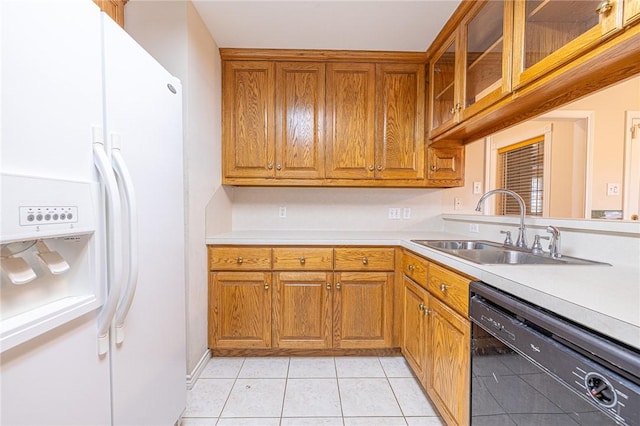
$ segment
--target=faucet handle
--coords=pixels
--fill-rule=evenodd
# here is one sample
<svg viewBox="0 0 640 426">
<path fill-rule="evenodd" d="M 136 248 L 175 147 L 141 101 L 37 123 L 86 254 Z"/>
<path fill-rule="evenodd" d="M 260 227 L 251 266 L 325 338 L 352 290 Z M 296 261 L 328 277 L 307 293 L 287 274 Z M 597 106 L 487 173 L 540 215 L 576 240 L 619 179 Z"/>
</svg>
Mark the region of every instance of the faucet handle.
<svg viewBox="0 0 640 426">
<path fill-rule="evenodd" d="M 546 236 L 535 235 L 533 244 L 531 248 L 531 252 L 535 254 L 541 254 L 544 252 L 541 244 L 540 240 L 543 239 L 549 240 L 550 238 Z"/>
<path fill-rule="evenodd" d="M 502 234 L 506 234 L 505 240 L 504 241 L 504 245 L 508 245 L 511 246 L 513 245 L 513 241 L 511 237 L 511 233 L 512 232 L 508 231 L 501 230 L 500 233 Z"/>
</svg>

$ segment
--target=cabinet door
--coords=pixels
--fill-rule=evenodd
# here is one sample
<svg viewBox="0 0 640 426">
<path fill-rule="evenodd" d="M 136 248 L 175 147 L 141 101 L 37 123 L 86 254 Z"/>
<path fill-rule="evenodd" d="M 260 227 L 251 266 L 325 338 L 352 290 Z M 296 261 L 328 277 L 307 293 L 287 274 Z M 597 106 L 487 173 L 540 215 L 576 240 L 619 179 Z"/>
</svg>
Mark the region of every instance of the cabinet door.
<svg viewBox="0 0 640 426">
<path fill-rule="evenodd" d="M 274 63 L 265 61 L 229 61 L 224 63 L 223 92 L 223 126 L 222 130 L 223 144 L 223 176 L 228 177 L 247 177 L 268 178 L 274 176 Z"/>
<path fill-rule="evenodd" d="M 549 0 L 547 1 L 517 1 L 514 5 L 514 30 L 513 81 L 514 87 L 533 81 L 545 73 L 579 56 L 622 27 L 622 15 L 619 9 L 622 5 L 620 1 L 584 0 Z"/>
<path fill-rule="evenodd" d="M 284 178 L 324 178 L 324 143 L 323 138 L 324 120 L 325 84 L 325 65 L 318 63 L 276 63 L 276 141 L 275 162 L 276 176 Z"/>
<path fill-rule="evenodd" d="M 457 182 L 463 183 L 464 173 L 464 146 L 457 146 L 455 147 L 429 147 L 427 151 L 428 159 L 428 171 L 427 176 L 429 181 L 438 184 L 450 184 Z"/>
<path fill-rule="evenodd" d="M 469 425 L 470 371 L 470 322 L 457 314 L 435 298 L 430 298 L 429 327 L 429 362 L 427 378 L 427 392 L 443 417 L 447 424 Z"/>
<path fill-rule="evenodd" d="M 459 100 L 456 75 L 459 62 L 456 57 L 457 47 L 457 32 L 454 32 L 435 55 L 433 60 L 430 65 L 430 135 L 433 137 L 455 124 L 459 117 L 458 113 L 462 107 Z"/>
<path fill-rule="evenodd" d="M 421 179 L 425 178 L 424 143 L 424 109 L 425 99 L 424 95 L 425 73 L 424 66 L 417 64 L 379 64 L 376 69 L 376 91 L 377 95 L 376 110 L 375 174 L 375 178 L 392 179 Z"/>
<path fill-rule="evenodd" d="M 358 179 L 368 179 L 374 177 L 374 138 L 375 128 L 374 124 L 375 116 L 375 66 L 371 64 L 327 64 L 327 74 L 326 137 L 327 141 L 326 152 L 326 177 L 331 178 Z"/>
<path fill-rule="evenodd" d="M 336 289 L 334 296 L 334 348 L 386 348 L 391 347 L 392 341 L 393 274 L 394 272 L 340 272 L 335 275 Z"/>
<path fill-rule="evenodd" d="M 623 23 L 625 27 L 640 18 L 640 0 L 624 0 L 623 5 L 624 10 L 623 19 Z"/>
<path fill-rule="evenodd" d="M 421 382 L 425 383 L 426 379 L 427 345 L 427 333 L 428 317 L 425 315 L 429 308 L 429 297 L 428 292 L 404 275 L 403 296 L 403 318 L 401 347 L 403 355 L 413 370 L 416 376 Z"/>
<path fill-rule="evenodd" d="M 274 273 L 275 283 L 275 288 L 273 296 L 274 347 L 286 348 L 317 349 L 330 348 L 332 343 L 332 323 L 331 308 L 333 285 L 331 272 L 280 272 Z"/>
<path fill-rule="evenodd" d="M 209 347 L 214 348 L 266 348 L 271 347 L 271 272 L 211 272 L 209 282 Z"/>
</svg>

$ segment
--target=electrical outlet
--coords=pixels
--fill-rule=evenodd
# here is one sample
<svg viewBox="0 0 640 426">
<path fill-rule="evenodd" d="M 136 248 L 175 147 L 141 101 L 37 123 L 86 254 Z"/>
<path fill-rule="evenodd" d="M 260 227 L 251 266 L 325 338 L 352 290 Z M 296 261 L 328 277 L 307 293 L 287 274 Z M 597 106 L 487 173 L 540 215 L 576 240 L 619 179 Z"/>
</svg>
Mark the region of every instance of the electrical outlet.
<svg viewBox="0 0 640 426">
<path fill-rule="evenodd" d="M 411 218 L 411 208 L 405 207 L 402 212 L 402 217 L 405 221 L 406 220 Z"/>
<path fill-rule="evenodd" d="M 280 208 L 279 206 L 279 213 L 278 211 L 279 218 L 286 218 L 286 208 L 285 206 L 281 206 Z"/>
<path fill-rule="evenodd" d="M 476 233 L 480 232 L 479 231 L 479 224 L 475 223 L 471 223 L 470 225 L 469 223 L 469 232 Z"/>
<path fill-rule="evenodd" d="M 478 181 L 474 181 L 476 182 L 473 182 L 473 194 L 481 194 L 482 192 L 482 183 Z"/>
<path fill-rule="evenodd" d="M 454 208 L 455 210 L 459 210 L 462 209 L 462 204 L 463 206 L 462 199 L 459 197 L 455 197 L 454 200 Z"/>
<path fill-rule="evenodd" d="M 607 195 L 609 196 L 613 196 L 620 195 L 620 184 L 616 183 L 608 183 L 607 186 Z"/>
<path fill-rule="evenodd" d="M 401 209 L 399 208 L 389 208 L 388 213 L 388 218 L 394 220 L 400 219 L 401 217 Z"/>
</svg>

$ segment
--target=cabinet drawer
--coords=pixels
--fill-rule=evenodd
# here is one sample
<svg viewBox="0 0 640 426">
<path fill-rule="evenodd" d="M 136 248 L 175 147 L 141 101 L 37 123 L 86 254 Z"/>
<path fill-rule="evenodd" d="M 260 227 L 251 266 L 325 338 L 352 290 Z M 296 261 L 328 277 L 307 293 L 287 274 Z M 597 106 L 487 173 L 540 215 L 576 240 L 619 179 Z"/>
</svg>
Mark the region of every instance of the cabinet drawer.
<svg viewBox="0 0 640 426">
<path fill-rule="evenodd" d="M 307 247 L 289 247 L 285 248 L 273 248 L 273 269 L 276 270 L 331 270 L 333 266 L 333 249 L 328 247 L 327 248 Z"/>
<path fill-rule="evenodd" d="M 469 279 L 461 276 L 437 265 L 430 263 L 429 270 L 428 289 L 430 293 L 447 304 L 447 305 L 461 314 L 466 318 L 468 315 Z"/>
<path fill-rule="evenodd" d="M 335 255 L 335 270 L 344 271 L 392 271 L 394 268 L 394 248 L 385 248 L 364 247 L 360 248 L 336 248 L 334 253 Z"/>
<path fill-rule="evenodd" d="M 427 286 L 427 281 L 428 261 L 410 252 L 404 251 L 402 259 L 403 274 L 410 278 L 417 283 L 421 284 L 423 286 Z"/>
<path fill-rule="evenodd" d="M 209 270 L 271 270 L 271 248 L 261 247 L 209 247 Z"/>
</svg>

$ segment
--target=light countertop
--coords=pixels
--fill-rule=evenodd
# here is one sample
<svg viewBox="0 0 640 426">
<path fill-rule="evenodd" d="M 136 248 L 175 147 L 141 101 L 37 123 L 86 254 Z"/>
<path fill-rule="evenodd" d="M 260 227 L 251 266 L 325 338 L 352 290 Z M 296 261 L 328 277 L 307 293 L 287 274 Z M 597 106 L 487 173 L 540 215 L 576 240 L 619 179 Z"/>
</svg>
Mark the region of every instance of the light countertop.
<svg viewBox="0 0 640 426">
<path fill-rule="evenodd" d="M 377 231 L 369 232 L 329 231 L 237 231 L 206 238 L 206 244 L 255 245 L 380 245 L 401 246 L 505 291 L 634 347 L 640 350 L 640 266 L 626 265 L 479 265 L 414 243 L 410 240 L 469 239 L 468 237 L 451 233 L 422 231 L 414 232 Z"/>
</svg>

